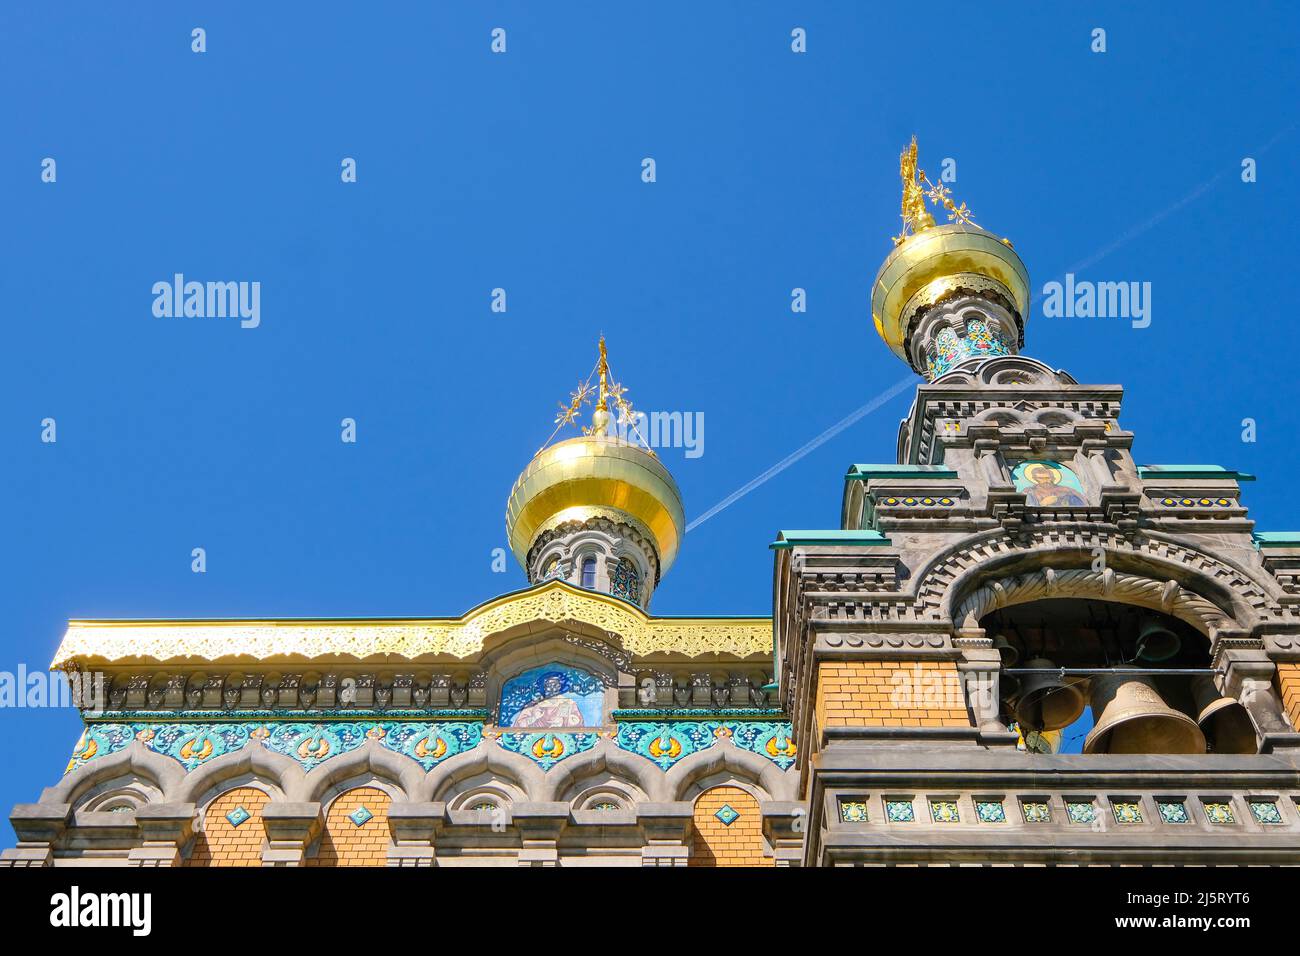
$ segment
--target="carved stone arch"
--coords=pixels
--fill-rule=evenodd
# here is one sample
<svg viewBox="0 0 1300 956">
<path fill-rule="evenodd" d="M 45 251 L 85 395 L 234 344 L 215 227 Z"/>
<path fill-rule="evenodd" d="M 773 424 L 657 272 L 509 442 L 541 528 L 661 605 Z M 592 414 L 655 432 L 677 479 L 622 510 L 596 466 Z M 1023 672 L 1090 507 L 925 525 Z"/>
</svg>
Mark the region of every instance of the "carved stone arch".
<svg viewBox="0 0 1300 956">
<path fill-rule="evenodd" d="M 613 780 L 623 781 L 642 793 L 649 802 L 671 801 L 664 774 L 648 760 L 618 748 L 613 740 L 602 738 L 592 749 L 561 762 L 546 775 L 539 801 L 571 801 L 599 775 L 606 774 Z"/>
<path fill-rule="evenodd" d="M 168 801 L 174 803 L 193 803 L 198 811 L 197 829 L 204 829 L 212 809 L 230 795 L 239 792 L 255 791 L 265 795 L 265 802 L 285 799 L 284 791 L 265 777 L 252 771 L 228 775 L 216 781 L 210 781 L 211 785 L 202 790 L 194 791 L 192 800 L 182 801 Z"/>
<path fill-rule="evenodd" d="M 94 812 L 133 812 L 150 803 L 162 803 L 162 794 L 160 790 L 135 778 L 122 782 L 115 780 L 106 781 L 82 796 L 79 810 Z"/>
<path fill-rule="evenodd" d="M 866 481 L 849 481 L 845 490 L 841 521 L 841 526 L 848 530 L 863 529 L 864 520 L 866 491 Z"/>
<path fill-rule="evenodd" d="M 1067 426 L 1085 419 L 1072 409 L 1047 407 L 1038 409 L 1033 415 L 1033 421 L 1048 427 L 1058 427 Z"/>
<path fill-rule="evenodd" d="M 110 755 L 93 760 L 70 772 L 54 787 L 46 788 L 41 797 L 42 803 L 68 803 L 75 807 L 85 800 L 104 791 L 103 784 L 124 786 L 136 779 L 145 781 L 162 794 L 165 802 L 185 775 L 184 767 L 174 759 L 151 750 L 141 741 L 133 740 L 127 747 Z"/>
<path fill-rule="evenodd" d="M 438 765 L 422 780 L 416 790 L 410 792 L 414 801 L 452 801 L 463 789 L 478 785 L 483 781 L 492 778 L 503 780 L 513 786 L 528 799 L 535 800 L 545 789 L 545 775 L 539 766 L 526 757 L 503 749 L 491 741 L 485 741 L 472 750 L 460 753 Z"/>
<path fill-rule="evenodd" d="M 989 579 L 968 594 L 953 610 L 953 621 L 959 628 L 970 629 L 979 627 L 979 620 L 992 611 L 1019 604 L 1048 599 L 1081 598 L 1134 605 L 1163 612 L 1186 622 L 1212 641 L 1219 630 L 1233 622 L 1217 605 L 1198 594 L 1187 590 L 1172 579 L 1162 581 L 1148 577 L 1112 570 L 1072 569 L 1057 571 L 1050 567 L 1014 576 Z"/>
<path fill-rule="evenodd" d="M 1156 582 L 1162 595 L 1154 607 L 1179 605 L 1191 625 L 1206 635 L 1227 625 L 1250 631 L 1265 615 L 1270 598 L 1260 584 L 1240 570 L 1208 554 L 1174 541 L 1141 540 L 1136 545 L 1121 535 L 1080 529 L 1038 533 L 1018 542 L 1000 530 L 973 536 L 935 555 L 918 576 L 917 593 L 918 616 L 932 620 L 952 620 L 959 628 L 970 612 L 958 612 L 965 601 L 989 581 L 1042 574 L 1044 585 L 1060 586 L 1065 571 L 1090 571 L 1096 549 L 1100 549 L 1110 576 L 1089 581 L 1082 574 L 1070 576 L 1070 587 L 1090 589 L 1088 594 L 1059 593 L 1058 597 L 1089 596 L 1129 603 L 1143 603 L 1130 599 L 1147 592 L 1127 577 Z M 1162 592 L 1171 580 L 1179 590 L 1168 598 Z M 1125 576 L 1123 591 L 1114 591 L 1119 576 Z M 1054 572 L 1054 584 L 1044 573 L 1048 568 Z"/>
<path fill-rule="evenodd" d="M 1029 416 L 1019 409 L 1009 406 L 995 406 L 983 410 L 974 415 L 969 422 L 971 426 L 990 424 L 1002 426 L 1022 426 L 1029 422 Z"/>
<path fill-rule="evenodd" d="M 378 775 L 367 770 L 334 782 L 320 794 L 317 802 L 321 803 L 322 812 L 327 814 L 331 804 L 346 792 L 361 789 L 372 789 L 383 791 L 392 802 L 404 802 L 408 800 L 406 792 L 401 786 L 384 776 Z"/>
<path fill-rule="evenodd" d="M 727 782 L 752 792 L 758 800 L 795 800 L 794 781 L 771 762 L 753 753 L 736 747 L 732 741 L 724 738 L 712 747 L 692 754 L 678 762 L 665 775 L 665 785 L 673 801 L 691 801 L 703 791 Z"/>
<path fill-rule="evenodd" d="M 375 740 L 369 739 L 359 748 L 326 760 L 304 776 L 287 796 L 290 801 L 319 802 L 336 784 L 356 778 L 379 779 L 388 781 L 410 798 L 419 791 L 424 781 L 424 772 L 420 764 L 411 758 L 388 749 Z"/>
<path fill-rule="evenodd" d="M 973 370 L 981 383 L 998 386 L 1015 385 L 1077 384 L 1071 375 L 1061 370 L 1055 370 L 1044 363 L 1025 355 L 1015 355 L 991 357 L 980 362 Z"/>
<path fill-rule="evenodd" d="M 165 795 L 170 802 L 204 802 L 205 796 L 227 788 L 235 778 L 244 778 L 264 782 L 273 797 L 288 793 L 298 786 L 304 774 L 300 765 L 290 757 L 269 750 L 258 741 L 250 741 L 248 745 L 215 758 L 185 775 L 173 791 Z"/>
</svg>

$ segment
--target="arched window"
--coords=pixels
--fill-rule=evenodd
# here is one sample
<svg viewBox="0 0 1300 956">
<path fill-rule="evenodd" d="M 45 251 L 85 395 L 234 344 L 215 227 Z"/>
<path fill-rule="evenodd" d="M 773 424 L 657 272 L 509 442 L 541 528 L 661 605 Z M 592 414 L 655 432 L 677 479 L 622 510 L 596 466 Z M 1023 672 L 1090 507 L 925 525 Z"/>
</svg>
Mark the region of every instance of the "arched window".
<svg viewBox="0 0 1300 956">
<path fill-rule="evenodd" d="M 581 585 L 585 588 L 594 589 L 596 586 L 596 568 L 597 564 L 595 556 L 589 556 L 583 559 L 581 567 Z"/>
<path fill-rule="evenodd" d="M 640 579 L 638 571 L 630 559 L 625 557 L 620 559 L 614 571 L 611 594 L 635 603 L 639 603 L 640 595 Z"/>
</svg>

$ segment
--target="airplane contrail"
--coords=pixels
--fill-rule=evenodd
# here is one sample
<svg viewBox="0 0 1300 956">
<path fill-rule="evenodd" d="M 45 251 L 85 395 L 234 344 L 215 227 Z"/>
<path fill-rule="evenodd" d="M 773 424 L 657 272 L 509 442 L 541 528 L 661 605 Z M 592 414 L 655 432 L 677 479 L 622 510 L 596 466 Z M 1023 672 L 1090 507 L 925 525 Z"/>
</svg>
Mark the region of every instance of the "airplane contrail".
<svg viewBox="0 0 1300 956">
<path fill-rule="evenodd" d="M 850 426 L 876 410 L 899 393 L 918 382 L 914 375 L 909 375 L 821 433 L 816 437 L 739 488 L 688 524 L 685 530 L 689 532 L 783 471 Z M 1078 273 L 1094 265 L 1116 250 L 1149 230 L 1205 193 L 1227 174 L 1228 170 L 1223 170 L 1190 191 L 1168 207 L 1127 230 L 1114 240 L 1068 269 L 1067 272 Z M 1255 153 L 1262 154 L 1300 124 L 1293 124 L 1277 133 Z M 1031 300 L 1031 305 L 1043 297 L 1041 292 Z"/>
<path fill-rule="evenodd" d="M 915 385 L 917 381 L 916 375 L 910 374 L 899 381 L 789 455 L 784 458 L 738 489 L 688 524 L 686 530 L 690 531 L 784 470 L 862 418 L 871 413 L 904 390 Z"/>
</svg>

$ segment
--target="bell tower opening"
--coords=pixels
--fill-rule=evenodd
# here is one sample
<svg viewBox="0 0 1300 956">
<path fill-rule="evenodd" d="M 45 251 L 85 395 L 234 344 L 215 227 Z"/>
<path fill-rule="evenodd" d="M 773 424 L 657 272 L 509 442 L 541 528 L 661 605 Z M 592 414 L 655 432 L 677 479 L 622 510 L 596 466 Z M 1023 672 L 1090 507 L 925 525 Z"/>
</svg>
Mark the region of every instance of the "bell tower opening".
<svg viewBox="0 0 1300 956">
<path fill-rule="evenodd" d="M 1255 753 L 1258 745 L 1254 726 L 1243 704 L 1223 693 L 1211 664 L 1208 638 L 1182 620 L 1143 607 L 1105 601 L 1075 598 L 1042 600 L 1005 607 L 986 615 L 980 622 L 1004 660 L 999 689 L 1001 716 L 1019 732 L 1028 750 L 1098 754 L 1139 753 Z"/>
</svg>

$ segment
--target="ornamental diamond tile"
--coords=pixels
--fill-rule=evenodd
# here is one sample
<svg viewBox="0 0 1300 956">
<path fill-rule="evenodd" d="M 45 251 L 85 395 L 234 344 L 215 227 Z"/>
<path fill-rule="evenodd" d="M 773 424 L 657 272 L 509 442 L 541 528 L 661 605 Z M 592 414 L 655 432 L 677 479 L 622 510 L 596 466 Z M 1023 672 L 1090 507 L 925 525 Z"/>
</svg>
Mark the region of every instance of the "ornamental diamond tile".
<svg viewBox="0 0 1300 956">
<path fill-rule="evenodd" d="M 739 812 L 726 803 L 715 813 L 715 817 L 728 827 L 737 820 L 740 816 Z"/>
<path fill-rule="evenodd" d="M 347 817 L 357 827 L 361 827 L 373 818 L 373 813 L 364 806 L 360 806 Z"/>
<path fill-rule="evenodd" d="M 241 805 L 226 814 L 226 818 L 232 827 L 236 828 L 251 818 L 251 813 Z"/>
</svg>

